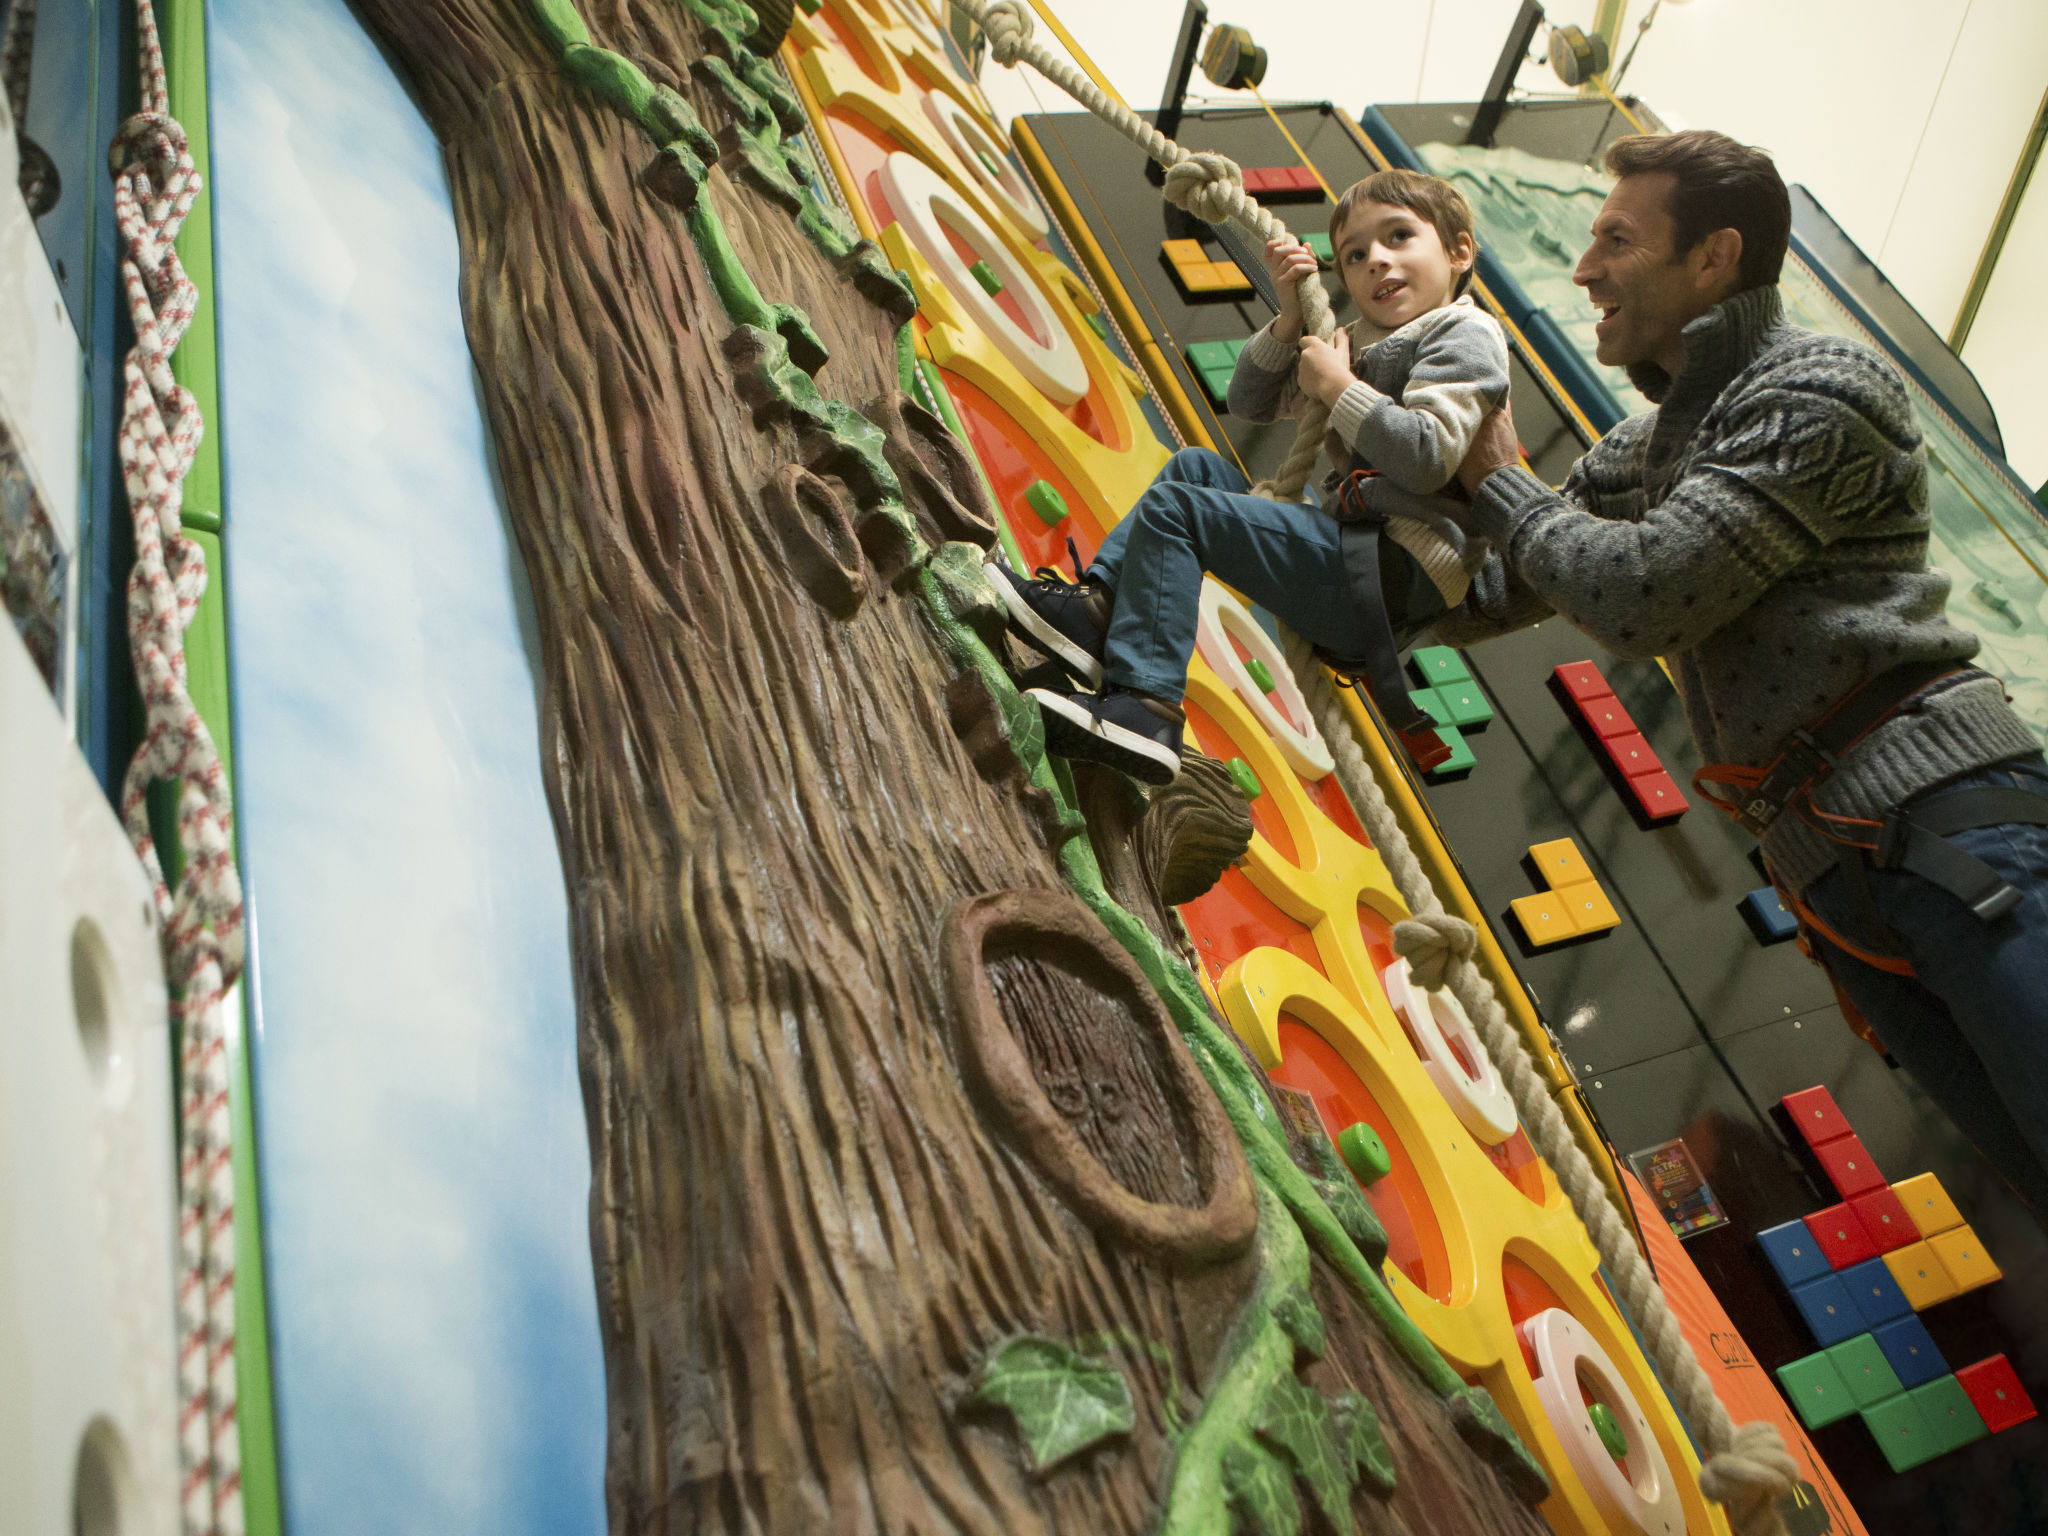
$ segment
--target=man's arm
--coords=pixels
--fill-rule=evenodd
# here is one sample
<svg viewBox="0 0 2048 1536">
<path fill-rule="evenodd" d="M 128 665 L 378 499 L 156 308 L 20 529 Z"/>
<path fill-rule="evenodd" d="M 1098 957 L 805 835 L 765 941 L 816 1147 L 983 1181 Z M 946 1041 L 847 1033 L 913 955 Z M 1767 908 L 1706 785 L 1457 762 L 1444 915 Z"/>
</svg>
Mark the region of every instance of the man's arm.
<svg viewBox="0 0 2048 1536">
<path fill-rule="evenodd" d="M 1824 387 L 1800 360 L 1761 380 L 1731 412 L 1718 440 L 1640 522 L 1605 519 L 1580 511 L 1524 470 L 1500 463 L 1498 439 L 1483 432 L 1468 461 L 1477 480 L 1471 516 L 1494 539 L 1516 575 L 1569 622 L 1619 656 L 1650 657 L 1691 647 L 1736 617 L 1795 567 L 1878 510 L 1925 496 L 1924 467 L 1905 395 L 1896 378 L 1876 363 L 1855 358 L 1860 365 L 1828 374 Z"/>
</svg>

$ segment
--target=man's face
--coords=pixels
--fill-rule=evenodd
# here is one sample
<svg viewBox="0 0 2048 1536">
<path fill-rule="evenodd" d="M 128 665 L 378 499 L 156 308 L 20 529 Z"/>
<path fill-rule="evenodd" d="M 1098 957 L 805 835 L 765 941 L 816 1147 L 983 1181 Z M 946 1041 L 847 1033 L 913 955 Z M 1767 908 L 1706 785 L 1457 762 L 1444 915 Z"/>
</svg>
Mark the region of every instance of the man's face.
<svg viewBox="0 0 2048 1536">
<path fill-rule="evenodd" d="M 1654 360 L 1669 368 L 1674 357 L 1682 357 L 1681 328 L 1711 307 L 1715 294 L 1700 285 L 1697 263 L 1675 249 L 1675 229 L 1667 208 L 1674 177 L 1661 172 L 1623 176 L 1608 196 L 1593 224 L 1593 242 L 1582 256 L 1572 277 L 1604 315 L 1596 326 L 1598 361 L 1613 367 Z"/>
</svg>

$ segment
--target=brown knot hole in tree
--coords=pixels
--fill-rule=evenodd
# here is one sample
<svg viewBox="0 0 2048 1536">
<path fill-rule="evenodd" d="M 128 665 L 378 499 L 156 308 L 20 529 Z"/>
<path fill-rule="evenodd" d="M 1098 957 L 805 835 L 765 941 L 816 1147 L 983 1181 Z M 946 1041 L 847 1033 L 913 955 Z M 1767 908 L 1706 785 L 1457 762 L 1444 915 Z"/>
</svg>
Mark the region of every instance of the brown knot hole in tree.
<svg viewBox="0 0 2048 1536">
<path fill-rule="evenodd" d="M 1256 1229 L 1257 1209 L 1251 1175 L 1231 1125 L 1178 1035 L 1164 1004 L 1133 960 L 1077 898 L 1049 889 L 1025 887 L 969 898 L 948 912 L 942 939 L 943 972 L 964 1073 L 1014 1148 L 1089 1226 L 1112 1241 L 1165 1264 L 1194 1265 L 1221 1261 L 1244 1251 Z"/>
</svg>

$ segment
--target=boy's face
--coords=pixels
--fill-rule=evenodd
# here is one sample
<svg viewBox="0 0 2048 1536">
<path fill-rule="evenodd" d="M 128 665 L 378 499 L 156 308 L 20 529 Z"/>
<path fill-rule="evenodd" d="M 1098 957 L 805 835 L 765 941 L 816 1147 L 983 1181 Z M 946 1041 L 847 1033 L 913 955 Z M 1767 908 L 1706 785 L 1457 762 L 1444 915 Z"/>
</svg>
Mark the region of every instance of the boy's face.
<svg viewBox="0 0 2048 1536">
<path fill-rule="evenodd" d="M 1476 255 L 1470 235 L 1460 235 L 1456 247 L 1448 251 L 1433 224 L 1420 213 L 1401 206 L 1363 201 L 1350 212 L 1333 242 L 1337 267 L 1348 293 L 1368 323 L 1388 331 L 1450 302 L 1459 277 L 1470 268 Z"/>
</svg>

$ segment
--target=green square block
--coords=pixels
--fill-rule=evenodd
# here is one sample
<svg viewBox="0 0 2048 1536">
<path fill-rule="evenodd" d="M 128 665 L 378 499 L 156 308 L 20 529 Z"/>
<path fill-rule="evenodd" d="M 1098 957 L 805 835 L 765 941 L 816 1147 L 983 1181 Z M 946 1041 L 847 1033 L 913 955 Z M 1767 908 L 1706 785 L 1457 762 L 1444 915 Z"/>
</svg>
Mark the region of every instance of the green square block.
<svg viewBox="0 0 2048 1536">
<path fill-rule="evenodd" d="M 1333 260 L 1334 254 L 1329 234 L 1322 232 L 1300 234 L 1297 238 L 1317 257 L 1320 263 L 1327 264 Z"/>
<path fill-rule="evenodd" d="M 1435 688 L 1424 688 L 1410 691 L 1409 696 L 1414 705 L 1428 716 L 1433 723 L 1439 727 L 1454 725 L 1448 706 Z"/>
<path fill-rule="evenodd" d="M 1105 341 L 1109 340 L 1110 333 L 1108 324 L 1104 316 L 1098 311 L 1085 316 L 1086 321 L 1098 336 Z"/>
<path fill-rule="evenodd" d="M 986 260 L 980 260 L 970 265 L 969 272 L 990 296 L 998 295 L 1003 291 L 1004 285 L 1001 278 Z"/>
<path fill-rule="evenodd" d="M 1410 657 L 1419 675 L 1427 683 L 1437 687 L 1448 682 L 1470 681 L 1470 674 L 1458 649 L 1446 646 L 1417 647 Z"/>
<path fill-rule="evenodd" d="M 1200 375 L 1205 388 L 1215 402 L 1220 405 L 1226 402 L 1234 370 L 1228 367 L 1203 370 Z"/>
<path fill-rule="evenodd" d="M 1462 736 L 1454 726 L 1437 726 L 1437 733 L 1452 749 L 1452 756 L 1431 770 L 1432 776 L 1445 776 L 1471 769 L 1476 763 L 1476 758 Z"/>
<path fill-rule="evenodd" d="M 1943 1455 L 1986 1436 L 1988 1430 L 1980 1414 L 1957 1378 L 1951 1373 L 1911 1390 L 1908 1394 L 1917 1404 Z"/>
<path fill-rule="evenodd" d="M 1463 729 L 1470 729 L 1491 721 L 1494 717 L 1494 711 L 1477 684 L 1468 680 L 1462 683 L 1439 682 L 1434 690 L 1442 701 L 1451 723 Z"/>
<path fill-rule="evenodd" d="M 1186 349 L 1187 357 L 1195 369 L 1202 372 L 1220 368 L 1228 370 L 1234 366 L 1235 359 L 1228 342 L 1216 341 L 1191 343 Z"/>
<path fill-rule="evenodd" d="M 1827 1352 L 1820 1352 L 1782 1366 L 1775 1371 L 1780 1384 L 1804 1424 L 1813 1430 L 1833 1423 L 1856 1411 L 1858 1406 Z"/>
<path fill-rule="evenodd" d="M 1862 1416 L 1893 1472 L 1903 1472 L 1940 1454 L 1942 1448 L 1913 1396 L 1902 1394 L 1862 1411 Z"/>
<path fill-rule="evenodd" d="M 1858 1408 L 1870 1408 L 1900 1394 L 1904 1389 L 1888 1359 L 1872 1334 L 1865 1332 L 1825 1350 Z"/>
</svg>

